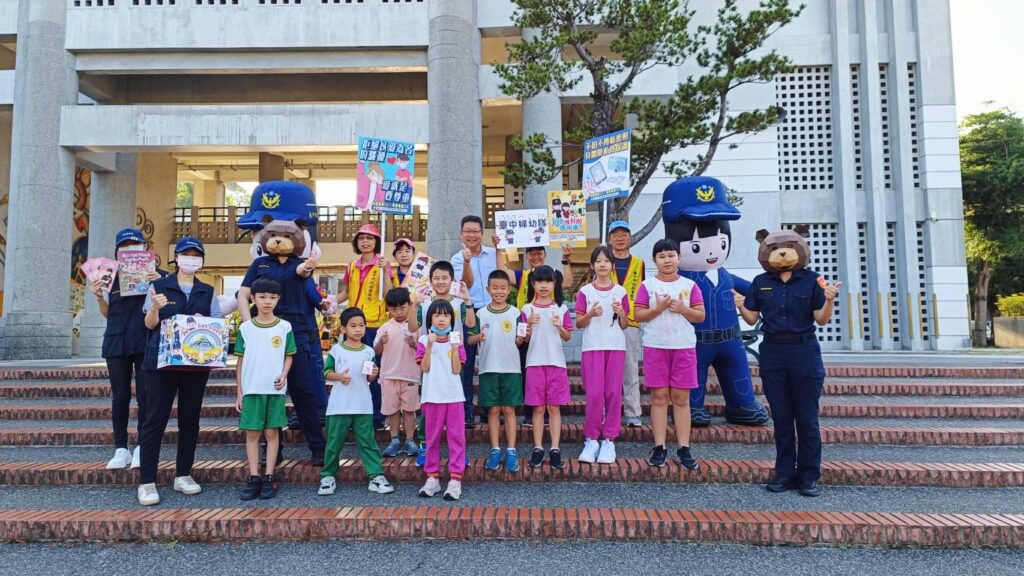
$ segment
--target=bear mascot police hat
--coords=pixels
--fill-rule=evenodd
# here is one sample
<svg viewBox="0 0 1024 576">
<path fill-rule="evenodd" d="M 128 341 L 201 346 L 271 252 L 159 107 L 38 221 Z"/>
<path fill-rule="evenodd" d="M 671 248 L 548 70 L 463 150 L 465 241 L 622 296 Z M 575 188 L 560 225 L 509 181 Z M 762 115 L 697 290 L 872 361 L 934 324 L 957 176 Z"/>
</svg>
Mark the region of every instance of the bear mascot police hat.
<svg viewBox="0 0 1024 576">
<path fill-rule="evenodd" d="M 733 290 L 745 295 L 751 283 L 729 273 L 724 266 L 731 249 L 731 231 L 729 223 L 740 218 L 740 211 L 727 200 L 728 189 L 720 180 L 702 176 L 682 178 L 669 185 L 664 191 L 662 209 L 666 236 L 680 245 L 680 274 L 697 283 L 703 295 L 706 313 L 706 320 L 695 325 L 697 338 L 698 386 L 690 395 L 691 421 L 693 426 L 701 427 L 710 425 L 710 415 L 704 404 L 709 367 L 714 367 L 726 404 L 724 414 L 727 421 L 734 424 L 757 426 L 768 423 L 769 413 L 755 398 L 746 352 L 741 337 Z"/>
<path fill-rule="evenodd" d="M 297 255 L 303 258 L 319 258 L 320 250 L 317 241 L 318 210 L 315 193 L 309 186 L 294 181 L 269 181 L 260 184 L 252 193 L 248 212 L 239 218 L 237 225 L 241 229 L 251 231 L 253 235 L 251 253 L 254 259 L 264 254 L 260 234 L 266 225 L 274 221 L 295 222 L 303 232 L 305 249 Z"/>
</svg>

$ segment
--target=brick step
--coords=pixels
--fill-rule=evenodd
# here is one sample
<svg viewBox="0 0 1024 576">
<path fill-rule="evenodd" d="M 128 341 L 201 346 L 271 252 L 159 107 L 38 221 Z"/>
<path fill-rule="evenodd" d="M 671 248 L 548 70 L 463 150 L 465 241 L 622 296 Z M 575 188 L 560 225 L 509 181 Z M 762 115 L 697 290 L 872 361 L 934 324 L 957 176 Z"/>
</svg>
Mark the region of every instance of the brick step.
<svg viewBox="0 0 1024 576">
<path fill-rule="evenodd" d="M 562 470 L 554 470 L 547 464 L 534 470 L 527 465 L 528 458 L 522 457 L 520 473 L 484 470 L 484 458 L 474 459 L 466 472 L 466 482 L 653 482 L 706 484 L 759 484 L 768 482 L 773 476 L 774 462 L 769 460 L 724 460 L 702 459 L 698 470 L 688 472 L 672 459 L 664 468 L 651 468 L 640 458 L 619 458 L 614 465 L 590 465 L 570 458 Z M 1024 463 L 960 463 L 840 462 L 822 463 L 822 483 L 830 485 L 966 488 L 999 488 L 1024 487 Z M 105 463 L 0 462 L 0 485 L 17 486 L 88 485 L 95 486 L 138 485 L 138 470 L 105 470 Z M 249 473 L 245 460 L 196 461 L 191 475 L 201 484 L 241 484 Z M 315 484 L 319 478 L 319 468 L 312 467 L 307 460 L 286 460 L 276 469 L 280 479 L 289 484 Z M 409 457 L 384 460 L 385 473 L 391 482 L 416 484 L 423 481 L 423 472 Z M 342 459 L 337 478 L 342 483 L 363 484 L 366 480 L 365 472 L 359 459 Z M 159 483 L 170 484 L 174 476 L 174 461 L 164 461 L 158 466 Z"/>
<path fill-rule="evenodd" d="M 500 539 L 683 542 L 722 542 L 767 545 L 826 545 L 895 548 L 961 548 L 1024 547 L 1024 514 L 918 514 L 863 512 L 828 512 L 619 508 L 532 508 L 421 506 L 364 507 L 314 508 L 277 507 L 210 509 L 6 510 L 0 511 L 0 542 L 102 541 L 233 542 L 345 539 L 414 540 L 431 539 L 464 540 Z"/>
<path fill-rule="evenodd" d="M 987 396 L 1010 397 L 1024 396 L 1024 383 L 1001 382 L 997 383 L 972 383 L 918 380 L 910 381 L 905 380 L 887 381 L 867 380 L 861 381 L 850 380 L 846 381 L 826 381 L 824 388 L 824 396 L 849 395 L 951 397 L 983 397 Z M 20 386 L 12 383 L 0 384 L 0 398 L 98 398 L 111 396 L 109 382 L 96 381 L 83 383 L 46 383 Z M 235 383 L 212 381 L 206 388 L 206 396 L 236 395 Z M 581 380 L 573 376 L 570 380 L 570 391 L 574 394 L 584 394 Z M 721 386 L 713 380 L 708 383 L 708 394 L 721 395 Z M 754 389 L 758 395 L 764 394 L 759 380 L 755 380 Z"/>
<path fill-rule="evenodd" d="M 1024 379 L 1024 367 L 1007 367 L 991 368 L 979 367 L 918 366 L 845 365 L 830 365 L 825 367 L 827 376 L 842 378 L 969 378 L 992 379 Z M 59 380 L 108 379 L 109 375 L 106 367 L 91 367 L 39 368 L 16 368 L 0 369 L 0 380 Z M 215 379 L 234 378 L 235 372 L 232 367 L 211 370 L 211 377 Z M 580 376 L 580 368 L 578 364 L 570 364 L 568 368 L 570 376 Z M 758 366 L 754 365 L 750 367 L 752 375 L 757 376 L 759 372 Z M 640 370 L 642 375 L 643 369 L 642 364 Z"/>
<path fill-rule="evenodd" d="M 831 444 L 875 444 L 924 446 L 937 445 L 991 446 L 1012 446 L 1024 444 L 1024 429 L 1003 428 L 959 427 L 840 426 L 824 425 L 820 428 L 823 442 Z M 0 446 L 45 446 L 108 445 L 112 433 L 110 428 L 58 427 L 41 428 L 0 428 Z M 691 436 L 693 443 L 730 443 L 763 444 L 774 442 L 772 429 L 767 427 L 746 427 L 726 424 L 694 429 Z M 199 442 L 203 444 L 237 444 L 243 442 L 243 433 L 235 426 L 205 426 L 200 429 Z M 618 441 L 653 443 L 653 434 L 650 425 L 637 428 L 624 428 Z M 584 438 L 581 424 L 562 424 L 561 442 L 581 444 Z M 474 444 L 490 443 L 487 426 L 479 426 L 466 432 L 467 441 Z M 284 440 L 289 443 L 304 443 L 301 432 L 287 429 Z M 532 429 L 519 429 L 519 440 L 524 443 L 532 441 Z M 165 436 L 165 443 L 174 443 L 177 439 L 177 429 L 169 428 Z M 377 433 L 377 441 L 382 443 L 389 440 L 390 432 L 382 431 Z M 134 444 L 136 434 L 134 430 L 129 430 L 130 441 Z M 668 438 L 674 437 L 670 426 Z"/>
<path fill-rule="evenodd" d="M 829 403 L 825 401 L 820 408 L 820 414 L 825 417 L 850 418 L 899 418 L 1018 419 L 1024 417 L 1024 404 L 982 404 L 936 405 L 880 403 Z M 110 404 L 64 405 L 27 405 L 9 405 L 0 407 L 0 420 L 105 420 L 111 417 Z M 202 417 L 234 417 L 238 415 L 233 403 L 205 403 L 202 410 Z M 578 400 L 561 408 L 564 415 L 583 415 L 585 411 L 585 402 Z M 710 401 L 705 404 L 712 416 L 723 417 L 725 406 L 723 402 Z M 649 414 L 650 402 L 643 402 L 641 406 L 645 415 Z M 137 413 L 137 406 L 132 404 L 130 416 L 135 417 Z M 177 414 L 174 408 L 172 418 Z"/>
</svg>

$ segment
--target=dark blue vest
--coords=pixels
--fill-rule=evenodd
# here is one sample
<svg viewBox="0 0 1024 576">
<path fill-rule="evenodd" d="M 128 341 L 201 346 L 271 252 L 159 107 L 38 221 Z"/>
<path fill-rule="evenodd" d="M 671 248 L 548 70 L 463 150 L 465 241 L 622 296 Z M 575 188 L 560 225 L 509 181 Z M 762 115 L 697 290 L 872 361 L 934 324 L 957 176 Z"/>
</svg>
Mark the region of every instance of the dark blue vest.
<svg viewBox="0 0 1024 576">
<path fill-rule="evenodd" d="M 178 285 L 177 274 L 173 274 L 152 283 L 152 288 L 156 293 L 165 295 L 169 303 L 159 311 L 159 317 L 161 321 L 177 314 L 196 315 L 209 315 L 214 295 L 213 287 L 195 278 L 190 296 L 186 301 L 185 294 Z M 143 367 L 147 370 L 156 370 L 159 350 L 160 331 L 158 325 L 157 329 L 148 331 L 144 363 Z"/>
<path fill-rule="evenodd" d="M 146 296 L 121 297 L 119 277 L 115 276 L 108 302 L 107 324 L 105 329 L 101 355 L 105 358 L 143 354 L 146 346 L 147 334 L 142 309 Z M 156 270 L 164 277 L 168 274 L 162 270 Z"/>
</svg>

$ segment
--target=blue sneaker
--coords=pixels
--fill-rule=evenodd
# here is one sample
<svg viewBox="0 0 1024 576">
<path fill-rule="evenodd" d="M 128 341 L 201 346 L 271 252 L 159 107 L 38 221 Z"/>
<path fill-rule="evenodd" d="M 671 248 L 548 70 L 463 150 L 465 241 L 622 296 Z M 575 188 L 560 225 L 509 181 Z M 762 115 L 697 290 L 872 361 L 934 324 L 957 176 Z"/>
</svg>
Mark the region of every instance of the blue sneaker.
<svg viewBox="0 0 1024 576">
<path fill-rule="evenodd" d="M 397 456 L 399 451 L 401 447 L 401 444 L 398 438 L 392 438 L 389 445 L 382 451 L 381 455 L 386 458 L 393 458 Z"/>
<path fill-rule="evenodd" d="M 488 470 L 495 471 L 500 468 L 502 459 L 502 452 L 500 448 L 492 448 L 490 451 L 484 467 Z"/>
<path fill-rule="evenodd" d="M 405 446 L 405 453 L 407 457 L 417 457 L 419 449 L 415 441 L 411 440 L 407 440 Z"/>
<path fill-rule="evenodd" d="M 417 452 L 416 461 L 416 467 L 422 467 L 425 465 L 426 453 L 426 442 L 421 443 Z"/>
<path fill-rule="evenodd" d="M 516 449 L 511 448 L 506 450 L 505 455 L 505 467 L 506 471 L 513 473 L 518 472 L 519 468 L 518 455 Z"/>
</svg>

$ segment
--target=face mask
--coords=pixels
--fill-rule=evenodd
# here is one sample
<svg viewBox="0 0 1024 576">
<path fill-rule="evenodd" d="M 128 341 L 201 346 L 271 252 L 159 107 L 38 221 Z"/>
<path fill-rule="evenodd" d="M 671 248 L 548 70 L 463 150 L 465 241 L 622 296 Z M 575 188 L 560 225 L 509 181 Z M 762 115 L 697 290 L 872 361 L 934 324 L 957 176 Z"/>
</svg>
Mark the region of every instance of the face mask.
<svg viewBox="0 0 1024 576">
<path fill-rule="evenodd" d="M 178 269 L 189 274 L 194 274 L 203 267 L 203 257 L 190 256 L 184 255 L 179 255 L 176 260 Z"/>
<path fill-rule="evenodd" d="M 452 330 L 452 328 L 450 327 L 443 330 L 440 330 L 432 326 L 430 329 L 433 333 L 439 336 L 445 336 L 449 334 Z"/>
</svg>

